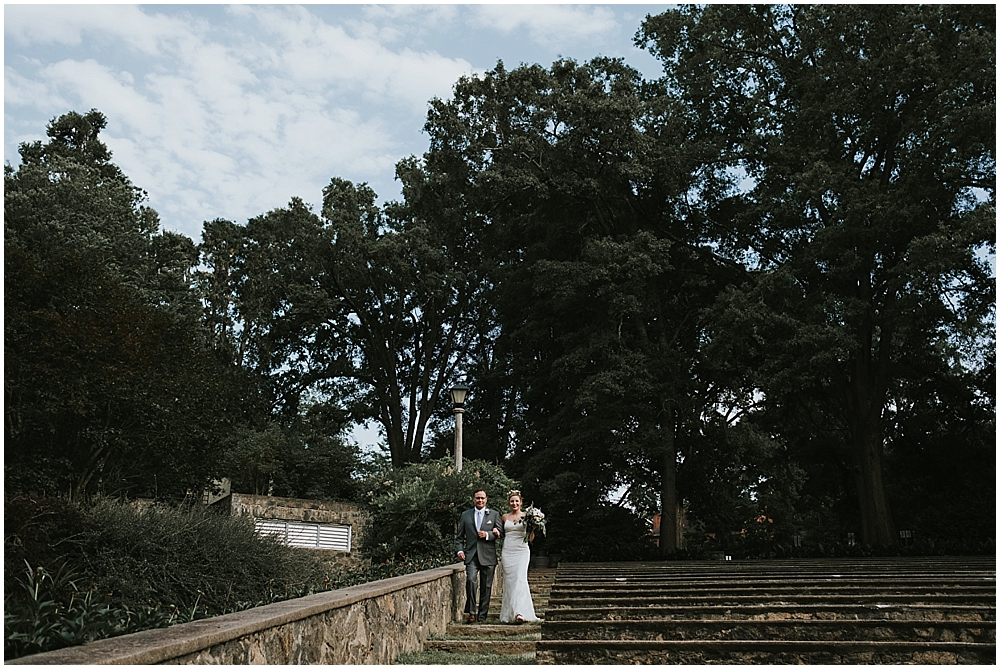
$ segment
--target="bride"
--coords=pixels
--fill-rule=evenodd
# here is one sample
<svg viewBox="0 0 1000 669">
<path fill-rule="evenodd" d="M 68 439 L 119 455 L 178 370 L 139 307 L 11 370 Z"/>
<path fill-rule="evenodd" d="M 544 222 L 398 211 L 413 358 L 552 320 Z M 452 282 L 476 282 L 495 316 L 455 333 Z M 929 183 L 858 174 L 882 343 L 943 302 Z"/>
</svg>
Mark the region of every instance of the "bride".
<svg viewBox="0 0 1000 669">
<path fill-rule="evenodd" d="M 524 622 L 537 620 L 527 578 L 530 549 L 525 537 L 524 513 L 521 509 L 523 502 L 519 491 L 513 490 L 508 497 L 509 513 L 502 515 L 505 534 L 501 557 L 503 568 L 503 586 L 500 618 L 501 622 L 519 624 Z M 533 533 L 527 538 L 528 542 L 534 539 Z"/>
</svg>

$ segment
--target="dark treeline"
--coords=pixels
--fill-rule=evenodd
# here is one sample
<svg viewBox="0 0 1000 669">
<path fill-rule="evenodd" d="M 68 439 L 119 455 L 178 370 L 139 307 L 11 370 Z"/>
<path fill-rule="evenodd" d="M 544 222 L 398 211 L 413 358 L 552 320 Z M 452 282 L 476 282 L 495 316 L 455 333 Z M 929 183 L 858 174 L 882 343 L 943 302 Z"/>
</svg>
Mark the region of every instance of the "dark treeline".
<svg viewBox="0 0 1000 669">
<path fill-rule="evenodd" d="M 380 424 L 392 467 L 444 456 L 453 439 L 447 388 L 460 379 L 473 387 L 466 413 L 465 456 L 497 462 L 549 516 L 549 547 L 564 550 L 571 536 L 581 557 L 621 558 L 640 552 L 649 517 L 662 512 L 665 553 L 676 552 L 675 521 L 685 518 L 689 550 L 704 545 L 761 554 L 800 536 L 805 543 L 891 547 L 904 529 L 944 551 L 993 547 L 995 512 L 995 6 L 731 6 L 711 5 L 646 17 L 635 40 L 663 62 L 663 78 L 651 81 L 615 58 L 495 69 L 457 82 L 452 99 L 430 101 L 427 153 L 398 163 L 403 200 L 381 205 L 368 186 L 333 177 L 318 208 L 298 200 L 243 223 L 206 221 L 200 243 L 160 229 L 155 215 L 100 142 L 103 115 L 70 113 L 50 123 L 48 142 L 22 145 L 20 166 L 5 168 L 5 480 L 8 491 L 176 496 L 227 475 L 238 490 L 355 499 L 366 464 L 345 434 L 365 420 Z"/>
</svg>

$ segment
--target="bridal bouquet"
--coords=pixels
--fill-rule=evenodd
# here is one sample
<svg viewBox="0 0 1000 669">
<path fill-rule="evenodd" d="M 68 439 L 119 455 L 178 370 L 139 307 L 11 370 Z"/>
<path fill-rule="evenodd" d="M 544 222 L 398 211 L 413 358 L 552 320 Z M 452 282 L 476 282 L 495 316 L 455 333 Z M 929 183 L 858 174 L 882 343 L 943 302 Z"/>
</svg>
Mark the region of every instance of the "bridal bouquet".
<svg viewBox="0 0 1000 669">
<path fill-rule="evenodd" d="M 545 536 L 546 528 L 545 514 L 539 509 L 530 504 L 523 512 L 523 521 L 525 525 L 525 536 L 524 541 L 527 542 L 529 537 L 536 531 L 540 531 Z"/>
</svg>

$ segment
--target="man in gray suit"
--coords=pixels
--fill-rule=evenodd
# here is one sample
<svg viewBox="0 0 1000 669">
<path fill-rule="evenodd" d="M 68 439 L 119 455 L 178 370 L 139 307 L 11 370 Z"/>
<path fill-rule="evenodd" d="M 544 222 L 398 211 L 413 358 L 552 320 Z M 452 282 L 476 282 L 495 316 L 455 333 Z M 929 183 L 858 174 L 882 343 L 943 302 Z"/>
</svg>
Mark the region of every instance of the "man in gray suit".
<svg viewBox="0 0 1000 669">
<path fill-rule="evenodd" d="M 464 562 L 466 567 L 466 611 L 468 623 L 485 622 L 488 613 L 495 570 L 497 563 L 496 540 L 503 536 L 504 530 L 500 515 L 497 511 L 486 508 L 487 495 L 484 489 L 478 489 L 473 494 L 474 508 L 466 510 L 460 517 L 456 537 L 456 549 L 458 558 Z M 477 611 L 477 579 L 479 594 L 479 605 Z"/>
</svg>

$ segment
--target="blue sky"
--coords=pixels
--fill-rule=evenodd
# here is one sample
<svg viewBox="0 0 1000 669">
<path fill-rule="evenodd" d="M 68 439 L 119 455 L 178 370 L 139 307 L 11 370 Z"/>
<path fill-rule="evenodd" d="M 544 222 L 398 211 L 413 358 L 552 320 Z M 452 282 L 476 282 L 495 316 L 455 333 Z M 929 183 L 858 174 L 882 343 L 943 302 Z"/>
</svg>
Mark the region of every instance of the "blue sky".
<svg viewBox="0 0 1000 669">
<path fill-rule="evenodd" d="M 549 64 L 561 57 L 584 61 L 599 55 L 620 57 L 651 79 L 659 75 L 659 64 L 631 41 L 644 16 L 664 11 L 669 5 L 557 5 L 413 4 L 367 5 L 9 5 L 4 6 L 4 159 L 16 166 L 18 143 L 44 138 L 46 122 L 68 111 L 101 110 L 109 120 L 103 139 L 126 174 L 149 194 L 149 204 L 159 212 L 163 228 L 180 232 L 199 242 L 202 222 L 219 217 L 241 222 L 288 202 L 293 195 L 318 205 L 323 188 L 333 176 L 370 184 L 384 201 L 400 197 L 393 166 L 403 157 L 423 154 L 428 144 L 422 129 L 429 98 L 447 98 L 459 76 L 485 72 L 502 59 L 509 69 L 523 63 Z"/>
</svg>

